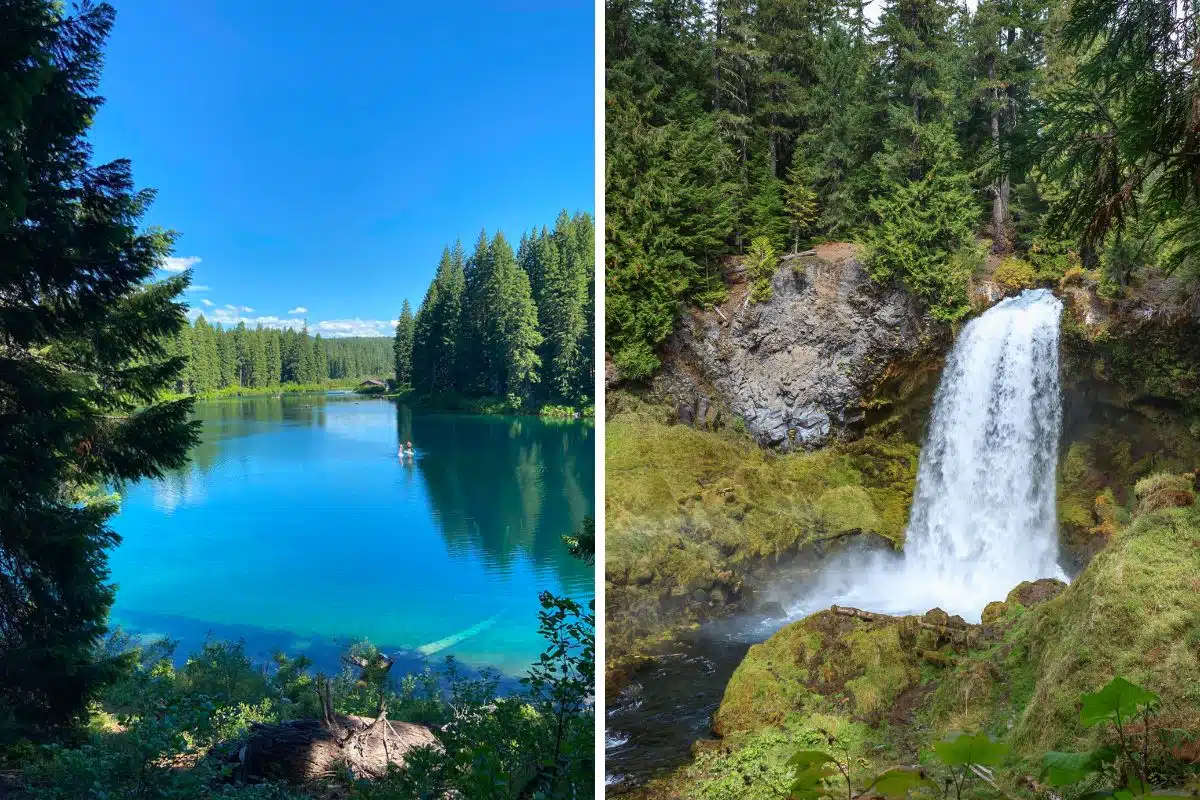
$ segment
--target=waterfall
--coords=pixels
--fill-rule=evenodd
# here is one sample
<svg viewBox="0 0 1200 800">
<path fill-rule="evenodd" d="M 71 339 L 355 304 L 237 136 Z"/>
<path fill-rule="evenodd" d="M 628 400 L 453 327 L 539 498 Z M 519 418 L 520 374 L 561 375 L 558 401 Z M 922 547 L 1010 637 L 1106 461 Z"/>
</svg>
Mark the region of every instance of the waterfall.
<svg viewBox="0 0 1200 800">
<path fill-rule="evenodd" d="M 1047 577 L 1066 578 L 1058 562 L 1056 503 L 1056 465 L 1062 414 L 1058 354 L 1061 302 L 1047 290 L 1027 290 L 1017 297 L 1005 299 L 965 326 L 954 345 L 937 389 L 927 439 L 920 455 L 917 483 L 903 554 L 900 558 L 842 559 L 823 571 L 821 582 L 792 613 L 807 613 L 834 602 L 890 613 L 918 613 L 936 606 L 977 621 L 985 604 L 1001 599 L 1021 581 Z"/>
</svg>

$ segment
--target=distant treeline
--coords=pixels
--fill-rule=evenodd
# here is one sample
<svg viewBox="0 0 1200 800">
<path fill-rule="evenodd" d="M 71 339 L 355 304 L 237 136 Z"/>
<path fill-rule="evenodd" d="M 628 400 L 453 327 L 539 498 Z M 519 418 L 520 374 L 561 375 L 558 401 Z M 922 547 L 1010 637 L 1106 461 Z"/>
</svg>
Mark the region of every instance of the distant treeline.
<svg viewBox="0 0 1200 800">
<path fill-rule="evenodd" d="M 415 317 L 406 299 L 397 327 L 394 345 L 396 380 L 423 394 L 453 392 L 470 396 L 501 396 L 525 404 L 560 401 L 572 404 L 592 398 L 594 369 L 594 223 L 589 213 L 570 215 L 564 209 L 551 230 L 544 228 L 523 235 L 515 253 L 502 232 L 489 239 L 482 231 L 469 258 L 460 243 L 444 250 L 437 272 Z"/>
<path fill-rule="evenodd" d="M 394 368 L 392 341 L 385 337 L 358 337 L 327 340 L 319 335 L 310 336 L 307 330 L 247 328 L 243 322 L 232 328 L 210 325 L 202 314 L 190 325 L 186 325 L 170 341 L 168 348 L 171 355 L 181 355 L 187 357 L 187 365 L 172 387 L 178 393 L 204 394 L 232 387 L 266 388 L 290 384 L 313 385 L 332 379 L 367 377 L 391 377 Z"/>
</svg>

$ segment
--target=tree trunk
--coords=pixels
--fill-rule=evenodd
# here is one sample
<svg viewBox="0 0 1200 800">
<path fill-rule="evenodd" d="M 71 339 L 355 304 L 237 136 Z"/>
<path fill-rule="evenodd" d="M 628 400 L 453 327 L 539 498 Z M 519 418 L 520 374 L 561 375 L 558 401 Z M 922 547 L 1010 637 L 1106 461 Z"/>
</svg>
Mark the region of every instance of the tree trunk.
<svg viewBox="0 0 1200 800">
<path fill-rule="evenodd" d="M 1001 172 L 993 183 L 992 190 L 993 195 L 992 216 L 992 252 L 997 253 L 1007 253 L 1010 248 L 1007 235 L 1008 222 L 1009 178 L 1007 171 L 1002 167 Z M 992 142 L 997 158 L 1000 158 L 1001 144 L 1000 106 L 999 108 L 1000 93 L 999 88 L 994 85 L 995 77 L 995 56 L 988 58 L 988 77 L 993 83 L 992 90 L 992 107 L 990 117 Z"/>
</svg>

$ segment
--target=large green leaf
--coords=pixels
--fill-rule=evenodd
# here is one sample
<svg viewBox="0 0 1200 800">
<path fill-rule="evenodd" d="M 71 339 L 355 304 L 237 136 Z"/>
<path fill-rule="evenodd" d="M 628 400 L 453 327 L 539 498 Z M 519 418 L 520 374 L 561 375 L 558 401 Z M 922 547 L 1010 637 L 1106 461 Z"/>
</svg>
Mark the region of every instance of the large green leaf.
<svg viewBox="0 0 1200 800">
<path fill-rule="evenodd" d="M 792 784 L 790 797 L 794 800 L 815 800 L 829 795 L 827 784 L 828 780 L 839 773 L 835 768 L 825 763 L 814 763 L 798 772 Z"/>
<path fill-rule="evenodd" d="M 973 735 L 963 733 L 951 734 L 932 746 L 934 753 L 946 766 L 987 765 L 997 765 L 1002 764 L 1009 751 L 1008 745 L 981 732 Z"/>
<path fill-rule="evenodd" d="M 1085 726 L 1092 726 L 1119 717 L 1123 720 L 1134 718 L 1140 708 L 1157 704 L 1159 699 L 1157 695 L 1142 688 L 1119 676 L 1114 678 L 1098 692 L 1083 695 L 1079 721 Z"/>
<path fill-rule="evenodd" d="M 1095 750 L 1079 753 L 1050 751 L 1043 756 L 1043 772 L 1051 785 L 1059 787 L 1075 783 L 1087 776 L 1101 770 L 1103 764 L 1115 761 L 1117 753 L 1114 747 L 1103 747 Z"/>
<path fill-rule="evenodd" d="M 938 789 L 937 784 L 928 778 L 922 769 L 911 767 L 896 767 L 886 771 L 877 777 L 873 785 L 875 793 L 888 798 L 905 798 L 912 791 L 922 788 Z"/>
</svg>

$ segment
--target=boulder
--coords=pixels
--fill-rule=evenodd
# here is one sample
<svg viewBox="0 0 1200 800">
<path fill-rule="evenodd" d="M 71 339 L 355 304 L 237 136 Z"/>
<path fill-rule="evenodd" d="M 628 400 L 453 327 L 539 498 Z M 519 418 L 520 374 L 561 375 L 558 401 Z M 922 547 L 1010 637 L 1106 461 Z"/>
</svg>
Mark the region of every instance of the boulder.
<svg viewBox="0 0 1200 800">
<path fill-rule="evenodd" d="M 985 625 L 993 625 L 1000 621 L 1008 611 L 1009 607 L 1007 603 L 999 601 L 994 601 L 989 603 L 983 608 L 981 622 Z"/>
<path fill-rule="evenodd" d="M 926 622 L 933 625 L 946 626 L 950 624 L 950 618 L 946 611 L 939 608 L 935 608 L 926 612 L 922 619 Z"/>
<path fill-rule="evenodd" d="M 1066 588 L 1067 584 L 1060 580 L 1049 578 L 1044 578 L 1034 581 L 1024 581 L 1008 593 L 1005 602 L 1009 604 L 1016 603 L 1026 607 L 1030 607 L 1042 603 L 1055 597 Z"/>
<path fill-rule="evenodd" d="M 719 309 L 691 311 L 665 346 L 663 370 L 652 385 L 656 393 L 670 399 L 680 419 L 705 428 L 721 424 L 724 409 L 743 422 L 748 433 L 761 445 L 785 451 L 817 448 L 863 420 L 863 404 L 893 362 L 912 356 L 920 348 L 926 325 L 924 313 L 918 301 L 899 287 L 874 283 L 859 260 L 853 244 L 820 245 L 813 255 L 785 255 L 772 281 L 772 297 L 763 303 L 746 303 L 747 285 L 735 283 L 728 301 Z"/>
</svg>

